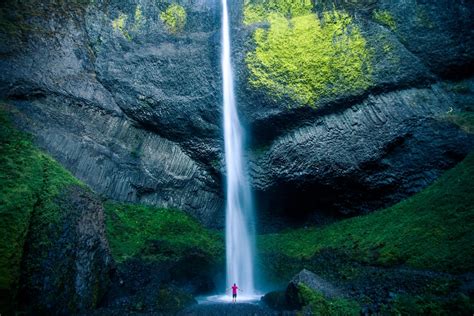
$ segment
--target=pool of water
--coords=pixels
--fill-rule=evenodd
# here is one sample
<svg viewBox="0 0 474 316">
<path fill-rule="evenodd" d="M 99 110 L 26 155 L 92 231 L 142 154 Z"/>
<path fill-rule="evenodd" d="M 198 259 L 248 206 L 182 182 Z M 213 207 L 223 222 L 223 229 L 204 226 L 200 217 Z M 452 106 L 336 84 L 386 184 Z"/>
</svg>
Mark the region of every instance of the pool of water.
<svg viewBox="0 0 474 316">
<path fill-rule="evenodd" d="M 232 295 L 228 294 L 226 295 L 216 295 L 204 296 L 198 297 L 196 298 L 199 304 L 204 304 L 227 303 L 232 303 Z M 259 294 L 249 295 L 239 294 L 237 297 L 237 303 L 255 303 L 255 304 L 259 303 L 261 298 L 263 295 Z"/>
</svg>

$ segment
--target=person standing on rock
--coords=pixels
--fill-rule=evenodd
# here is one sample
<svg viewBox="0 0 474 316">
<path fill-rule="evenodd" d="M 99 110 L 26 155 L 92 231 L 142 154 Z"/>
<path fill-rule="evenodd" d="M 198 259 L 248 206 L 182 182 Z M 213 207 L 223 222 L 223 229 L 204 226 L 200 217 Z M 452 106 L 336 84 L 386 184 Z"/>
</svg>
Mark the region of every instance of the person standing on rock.
<svg viewBox="0 0 474 316">
<path fill-rule="evenodd" d="M 235 282 L 231 288 L 232 290 L 232 302 L 235 303 L 236 303 L 237 295 L 237 290 L 242 291 L 238 286 L 237 287 Z"/>
</svg>

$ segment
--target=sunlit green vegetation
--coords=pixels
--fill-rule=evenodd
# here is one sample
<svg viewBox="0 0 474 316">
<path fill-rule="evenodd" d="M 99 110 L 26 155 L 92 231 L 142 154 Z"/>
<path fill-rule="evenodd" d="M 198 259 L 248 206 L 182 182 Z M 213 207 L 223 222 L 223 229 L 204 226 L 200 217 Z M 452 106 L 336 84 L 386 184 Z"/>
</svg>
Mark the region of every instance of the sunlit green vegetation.
<svg viewBox="0 0 474 316">
<path fill-rule="evenodd" d="M 172 4 L 164 11 L 160 15 L 161 19 L 166 26 L 169 32 L 174 33 L 179 33 L 183 31 L 186 24 L 187 16 L 186 11 L 184 7 L 177 4 Z"/>
<path fill-rule="evenodd" d="M 299 1 L 287 0 L 245 0 L 244 7 L 244 23 L 248 25 L 256 23 L 268 21 L 268 18 L 271 13 L 276 13 L 287 18 L 310 14 L 314 5 L 311 0 L 303 0 Z"/>
<path fill-rule="evenodd" d="M 137 258 L 161 262 L 170 260 L 175 261 L 181 259 L 191 252 L 199 252 L 218 261 L 223 255 L 223 242 L 221 236 L 216 232 L 210 231 L 182 211 L 159 208 L 133 204 L 122 204 L 109 202 L 105 204 L 107 234 L 113 256 L 119 263 L 131 258 Z"/>
<path fill-rule="evenodd" d="M 126 14 L 122 13 L 120 13 L 118 17 L 112 21 L 112 26 L 114 29 L 115 30 L 120 31 L 123 36 L 129 40 L 131 39 L 131 37 L 128 31 L 126 26 L 127 24 L 128 17 Z"/>
<path fill-rule="evenodd" d="M 298 292 L 302 305 L 308 306 L 311 311 L 311 315 L 319 316 L 320 315 L 335 315 L 346 316 L 353 315 L 355 316 L 360 315 L 360 307 L 357 302 L 350 300 L 342 298 L 334 298 L 330 299 L 325 297 L 321 293 L 314 291 L 302 283 L 298 284 Z"/>
<path fill-rule="evenodd" d="M 249 81 L 252 87 L 262 89 L 274 99 L 288 97 L 300 105 L 316 105 L 318 100 L 322 98 L 359 92 L 368 88 L 371 84 L 371 53 L 359 28 L 353 21 L 351 16 L 345 12 L 336 10 L 323 12 L 321 15 L 311 14 L 312 2 L 271 1 L 264 5 L 257 1 L 253 2 L 247 1 L 243 20 L 247 24 L 265 21 L 269 23 L 269 28 L 258 27 L 254 32 L 253 38 L 255 45 L 255 49 L 247 54 L 246 61 L 249 72 Z"/>
<path fill-rule="evenodd" d="M 373 13 L 373 18 L 379 23 L 386 26 L 392 30 L 393 31 L 397 30 L 397 25 L 395 20 L 393 16 L 389 11 L 385 10 L 375 10 Z"/>
<path fill-rule="evenodd" d="M 472 271 L 474 267 L 474 251 L 472 244 L 474 237 L 474 190 L 472 190 L 472 180 L 474 176 L 474 154 L 470 155 L 453 169 L 448 171 L 433 184 L 421 192 L 389 208 L 366 215 L 344 220 L 322 228 L 313 228 L 293 230 L 277 234 L 262 235 L 259 239 L 259 248 L 262 252 L 262 257 L 275 258 L 275 254 L 281 255 L 281 260 L 274 260 L 275 265 L 288 260 L 308 259 L 326 249 L 342 251 L 361 263 L 391 266 L 403 264 L 416 268 L 427 269 L 457 273 Z M 268 268 L 271 268 L 272 262 L 268 262 Z"/>
</svg>

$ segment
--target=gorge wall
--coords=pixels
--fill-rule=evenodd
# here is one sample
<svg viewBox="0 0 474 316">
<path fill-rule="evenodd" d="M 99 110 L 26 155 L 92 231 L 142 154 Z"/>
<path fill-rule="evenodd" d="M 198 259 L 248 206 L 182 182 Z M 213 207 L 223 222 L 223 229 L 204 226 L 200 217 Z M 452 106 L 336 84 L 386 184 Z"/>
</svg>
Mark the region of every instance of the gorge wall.
<svg viewBox="0 0 474 316">
<path fill-rule="evenodd" d="M 472 128 L 462 118 L 474 108 L 472 72 L 474 57 L 474 4 L 468 1 L 315 1 L 275 1 L 264 6 L 257 0 L 233 2 L 231 9 L 234 58 L 240 114 L 249 131 L 248 148 L 249 168 L 264 230 L 277 229 L 282 221 L 298 224 L 367 212 L 392 204 L 424 188 L 466 155 L 474 146 Z M 219 51 L 220 7 L 218 1 L 59 1 L 7 1 L 1 4 L 0 97 L 12 106 L 17 126 L 33 134 L 38 144 L 99 194 L 111 199 L 184 209 L 208 226 L 222 227 L 223 223 L 223 153 Z"/>
</svg>

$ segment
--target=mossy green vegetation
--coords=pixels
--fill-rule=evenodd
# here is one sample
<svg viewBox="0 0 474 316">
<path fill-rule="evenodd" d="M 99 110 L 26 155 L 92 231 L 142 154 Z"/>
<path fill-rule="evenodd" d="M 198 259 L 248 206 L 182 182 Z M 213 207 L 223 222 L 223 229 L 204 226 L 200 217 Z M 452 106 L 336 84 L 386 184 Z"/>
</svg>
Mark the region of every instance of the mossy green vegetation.
<svg viewBox="0 0 474 316">
<path fill-rule="evenodd" d="M 165 11 L 161 12 L 160 17 L 162 21 L 166 26 L 169 32 L 174 34 L 179 33 L 183 31 L 185 27 L 187 18 L 187 14 L 185 9 L 183 6 L 176 4 L 171 4 Z"/>
<path fill-rule="evenodd" d="M 253 34 L 256 49 L 249 52 L 246 57 L 246 62 L 249 72 L 249 82 L 252 87 L 262 89 L 274 99 L 288 97 L 299 105 L 309 105 L 313 106 L 322 98 L 354 93 L 367 89 L 371 84 L 371 53 L 366 41 L 359 28 L 348 13 L 336 10 L 326 11 L 319 15 L 311 13 L 311 3 L 304 2 L 270 1 L 271 5 L 264 7 L 258 3 L 247 2 L 244 13 L 244 22 L 248 24 L 263 21 L 269 22 L 269 28 L 258 27 Z"/>
<path fill-rule="evenodd" d="M 396 21 L 395 20 L 392 14 L 387 10 L 374 10 L 373 12 L 373 16 L 374 20 L 383 25 L 389 28 L 393 31 L 396 31 L 397 27 Z"/>
<path fill-rule="evenodd" d="M 112 25 L 113 29 L 120 32 L 126 39 L 131 40 L 131 37 L 128 31 L 126 26 L 127 24 L 128 17 L 126 14 L 122 13 L 120 13 L 118 17 L 112 21 Z"/>
<path fill-rule="evenodd" d="M 474 300 L 461 293 L 457 293 L 457 294 L 441 301 L 439 298 L 428 295 L 422 295 L 412 296 L 404 294 L 395 296 L 393 300 L 388 304 L 382 307 L 382 314 L 385 315 L 471 315 L 474 310 Z"/>
<path fill-rule="evenodd" d="M 129 15 L 125 14 L 126 13 L 120 12 L 116 18 L 112 20 L 111 25 L 114 30 L 121 33 L 127 40 L 131 41 L 133 37 L 130 33 L 137 32 L 142 28 L 145 23 L 145 18 L 143 14 L 142 6 L 139 3 L 135 8 L 133 16 L 133 21 L 129 21 Z"/>
<path fill-rule="evenodd" d="M 299 1 L 287 0 L 245 0 L 244 5 L 244 24 L 248 25 L 256 23 L 268 21 L 268 18 L 271 13 L 277 13 L 287 18 L 310 14 L 312 12 L 313 4 L 311 0 L 303 0 Z"/>
<path fill-rule="evenodd" d="M 83 185 L 51 158 L 33 146 L 30 136 L 13 128 L 5 111 L 0 109 L 0 163 L 0 235 L 2 239 L 0 245 L 0 292 L 6 299 L 14 297 L 17 289 L 20 272 L 20 264 L 23 254 L 23 249 L 27 234 L 35 233 L 29 230 L 33 213 L 38 225 L 44 226 L 53 225 L 61 219 L 61 211 L 55 203 L 55 199 L 65 187 L 74 184 Z M 47 236 L 41 235 L 38 242 L 46 244 L 50 242 Z M 10 302 L 0 302 L 3 305 Z"/>
<path fill-rule="evenodd" d="M 258 247 L 261 251 L 261 257 L 273 257 L 277 254 L 283 255 L 289 262 L 307 259 L 326 249 L 342 251 L 361 263 L 391 266 L 402 264 L 416 268 L 459 273 L 468 272 L 474 269 L 474 250 L 471 245 L 474 238 L 474 190 L 472 190 L 472 180 L 474 176 L 474 154 L 471 154 L 462 162 L 439 178 L 436 182 L 421 192 L 389 208 L 366 215 L 345 220 L 320 228 L 297 229 L 277 234 L 263 235 L 259 237 Z"/>
<path fill-rule="evenodd" d="M 112 255 L 118 263 L 131 258 L 136 258 L 158 262 L 177 261 L 183 258 L 191 252 L 199 252 L 218 261 L 223 257 L 224 245 L 222 238 L 218 233 L 208 230 L 182 211 L 159 208 L 133 204 L 124 204 L 109 202 L 105 204 L 107 233 Z"/>
<path fill-rule="evenodd" d="M 136 7 L 134 15 L 134 22 L 133 29 L 134 31 L 138 31 L 143 25 L 145 21 L 144 20 L 142 9 L 141 5 L 140 4 L 136 6 Z"/>
<path fill-rule="evenodd" d="M 360 307 L 358 303 L 354 301 L 342 298 L 331 298 L 333 299 L 325 298 L 321 293 L 314 291 L 301 282 L 298 286 L 298 293 L 303 306 L 307 306 L 311 311 L 311 315 L 319 316 L 320 315 L 337 315 L 344 316 L 355 315 L 360 315 Z"/>
</svg>

